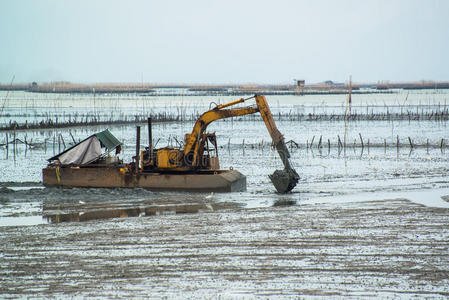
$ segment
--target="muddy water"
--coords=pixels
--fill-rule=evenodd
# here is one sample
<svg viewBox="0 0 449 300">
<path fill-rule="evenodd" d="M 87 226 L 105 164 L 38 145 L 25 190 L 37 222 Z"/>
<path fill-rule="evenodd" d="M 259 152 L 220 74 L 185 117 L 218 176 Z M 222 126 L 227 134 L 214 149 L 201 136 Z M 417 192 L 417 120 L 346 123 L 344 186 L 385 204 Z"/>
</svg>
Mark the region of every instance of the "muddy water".
<svg viewBox="0 0 449 300">
<path fill-rule="evenodd" d="M 449 151 L 435 146 L 411 149 L 407 146 L 396 148 L 397 135 L 406 146 L 410 137 L 417 143 L 438 144 L 442 138 L 448 140 L 447 122 L 423 121 L 362 121 L 345 124 L 341 122 L 306 122 L 282 121 L 277 123 L 286 140 L 294 140 L 300 147 L 291 149 L 292 162 L 301 178 L 293 192 L 286 195 L 276 194 L 268 175 L 283 166 L 276 153 L 269 146 L 269 136 L 261 120 L 237 120 L 213 123 L 209 129 L 217 133 L 221 166 L 238 169 L 247 176 L 248 188 L 246 192 L 229 194 L 154 192 L 141 189 L 82 189 L 44 188 L 41 183 L 41 170 L 47 159 L 59 151 L 57 143 L 53 146 L 52 137 L 61 133 L 66 142 L 71 140 L 70 132 L 78 139 L 104 129 L 103 127 L 17 132 L 18 138 L 46 143 L 30 150 L 21 145 L 0 148 L 0 297 L 104 297 L 207 298 L 220 296 L 224 298 L 259 296 L 272 298 L 293 296 L 392 297 L 447 297 L 449 293 L 448 229 L 449 219 Z M 193 122 L 154 124 L 153 133 L 160 147 L 174 142 L 192 129 Z M 110 131 L 125 143 L 121 158 L 128 162 L 135 151 L 135 126 L 111 126 Z M 350 148 L 340 152 L 336 146 L 338 134 L 342 139 L 346 131 L 347 144 L 357 143 L 360 134 L 373 145 L 387 143 L 388 147 Z M 278 107 L 295 107 L 297 98 L 281 99 Z M 323 136 L 323 148 L 316 148 L 319 136 Z M 363 95 L 365 103 L 380 101 Z M 59 109 L 65 102 L 59 99 L 54 109 Z M 414 94 L 407 101 L 419 102 Z M 307 148 L 314 136 L 314 147 Z M 327 99 L 334 104 L 342 99 Z M 425 95 L 425 102 L 434 96 Z M 144 133 L 143 146 L 148 143 Z"/>
</svg>

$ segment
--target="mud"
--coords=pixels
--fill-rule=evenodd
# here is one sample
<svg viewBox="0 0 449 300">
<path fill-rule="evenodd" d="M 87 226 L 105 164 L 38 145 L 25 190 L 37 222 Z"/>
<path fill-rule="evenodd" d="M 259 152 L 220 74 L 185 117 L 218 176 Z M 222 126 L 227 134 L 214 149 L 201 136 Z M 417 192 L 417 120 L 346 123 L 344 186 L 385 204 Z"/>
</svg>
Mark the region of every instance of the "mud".
<svg viewBox="0 0 449 300">
<path fill-rule="evenodd" d="M 24 227 L 5 227 L 0 230 L 0 297 L 5 298 L 28 297 L 99 297 L 204 298 L 217 297 L 228 298 L 256 296 L 274 298 L 294 297 L 300 295 L 306 297 L 321 297 L 325 296 L 358 298 L 399 297 L 427 297 L 444 298 L 449 296 L 449 210 L 422 206 L 403 199 L 354 203 L 286 206 L 252 209 L 234 209 L 178 215 L 160 215 L 79 223 L 65 223 Z"/>
</svg>

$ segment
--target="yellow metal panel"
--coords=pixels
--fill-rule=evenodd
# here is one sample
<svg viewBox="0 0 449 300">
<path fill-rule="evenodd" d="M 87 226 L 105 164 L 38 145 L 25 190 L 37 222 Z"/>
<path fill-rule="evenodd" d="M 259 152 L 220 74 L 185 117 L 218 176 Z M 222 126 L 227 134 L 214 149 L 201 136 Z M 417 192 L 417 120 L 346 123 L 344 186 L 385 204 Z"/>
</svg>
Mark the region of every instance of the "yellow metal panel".
<svg viewBox="0 0 449 300">
<path fill-rule="evenodd" d="M 170 149 L 159 149 L 157 152 L 157 167 L 160 168 L 175 168 L 179 166 L 180 166 L 181 152 L 180 150 Z"/>
</svg>

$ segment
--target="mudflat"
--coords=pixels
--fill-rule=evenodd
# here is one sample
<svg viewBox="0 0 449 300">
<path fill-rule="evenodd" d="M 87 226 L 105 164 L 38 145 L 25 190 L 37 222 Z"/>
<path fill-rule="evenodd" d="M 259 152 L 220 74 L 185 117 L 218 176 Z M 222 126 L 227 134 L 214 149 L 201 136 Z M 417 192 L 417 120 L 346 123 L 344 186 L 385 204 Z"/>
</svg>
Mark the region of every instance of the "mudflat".
<svg viewBox="0 0 449 300">
<path fill-rule="evenodd" d="M 153 216 L 122 218 L 29 226 L 0 227 L 0 298 L 33 297 L 97 297 L 207 298 L 219 296 L 224 298 L 260 296 L 274 298 L 301 296 L 310 297 L 335 296 L 359 298 L 398 297 L 428 297 L 442 298 L 449 296 L 449 209 L 428 207 L 403 199 L 341 203 L 327 203 L 255 208 L 233 208 L 187 214 L 162 214 Z"/>
</svg>

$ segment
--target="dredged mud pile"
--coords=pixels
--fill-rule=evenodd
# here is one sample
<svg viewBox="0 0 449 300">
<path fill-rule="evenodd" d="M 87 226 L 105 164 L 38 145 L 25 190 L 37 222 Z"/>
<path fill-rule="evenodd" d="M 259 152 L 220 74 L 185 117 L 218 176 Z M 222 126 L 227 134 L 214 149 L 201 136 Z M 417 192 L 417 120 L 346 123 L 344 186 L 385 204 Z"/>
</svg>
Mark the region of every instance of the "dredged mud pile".
<svg viewBox="0 0 449 300">
<path fill-rule="evenodd" d="M 256 296 L 281 298 L 300 295 L 308 297 L 336 296 L 349 297 L 449 297 L 449 210 L 445 208 L 430 208 L 404 200 L 392 200 L 355 203 L 302 205 L 248 209 L 232 209 L 194 214 L 168 215 L 54 224 L 23 227 L 4 227 L 0 229 L 0 294 L 1 298 L 30 297 L 108 297 L 194 298 Z"/>
</svg>

